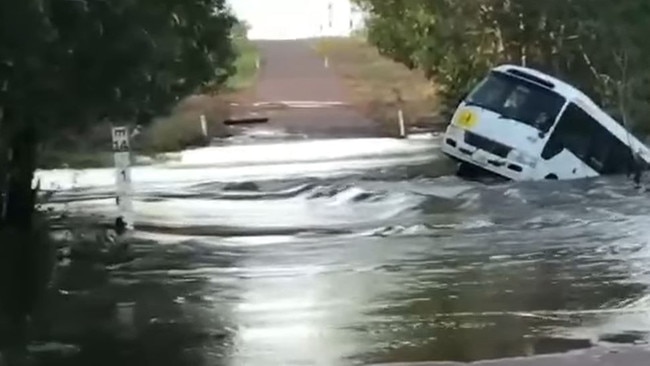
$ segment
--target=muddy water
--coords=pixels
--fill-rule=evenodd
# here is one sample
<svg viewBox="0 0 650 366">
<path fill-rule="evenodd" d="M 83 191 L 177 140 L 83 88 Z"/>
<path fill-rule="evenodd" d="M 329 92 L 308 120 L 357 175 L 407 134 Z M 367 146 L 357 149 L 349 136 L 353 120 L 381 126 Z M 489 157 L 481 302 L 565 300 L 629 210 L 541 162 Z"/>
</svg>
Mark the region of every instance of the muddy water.
<svg viewBox="0 0 650 366">
<path fill-rule="evenodd" d="M 561 352 L 605 342 L 642 343 L 650 330 L 650 271 L 650 207 L 647 194 L 637 192 L 625 178 L 545 183 L 469 183 L 448 175 L 449 167 L 438 151 L 436 138 L 418 136 L 408 139 L 292 140 L 279 144 L 274 134 L 257 131 L 257 135 L 225 142 L 220 146 L 185 152 L 169 163 L 136 168 L 133 173 L 136 202 L 135 260 L 105 270 L 70 267 L 61 271 L 63 291 L 52 301 L 55 315 L 48 338 L 83 347 L 75 362 L 174 365 L 336 365 L 447 360 L 464 361 Z M 76 226 L 81 221 L 109 221 L 114 215 L 112 170 L 40 172 L 43 186 L 59 190 L 51 199 L 51 209 L 69 213 L 63 221 Z"/>
</svg>

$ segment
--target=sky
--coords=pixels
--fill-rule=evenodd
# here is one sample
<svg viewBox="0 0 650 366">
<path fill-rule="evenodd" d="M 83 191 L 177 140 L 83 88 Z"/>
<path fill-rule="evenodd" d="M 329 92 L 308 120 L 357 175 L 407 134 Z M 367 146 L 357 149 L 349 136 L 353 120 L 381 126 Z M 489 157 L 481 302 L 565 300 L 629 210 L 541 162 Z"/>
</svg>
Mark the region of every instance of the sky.
<svg viewBox="0 0 650 366">
<path fill-rule="evenodd" d="M 314 37 L 325 33 L 329 35 L 349 35 L 350 21 L 350 0 L 227 0 L 238 17 L 247 21 L 252 26 L 249 37 L 255 39 L 289 39 Z M 332 27 L 328 27 L 328 3 L 332 3 Z M 322 25 L 325 29 L 320 31 Z"/>
</svg>

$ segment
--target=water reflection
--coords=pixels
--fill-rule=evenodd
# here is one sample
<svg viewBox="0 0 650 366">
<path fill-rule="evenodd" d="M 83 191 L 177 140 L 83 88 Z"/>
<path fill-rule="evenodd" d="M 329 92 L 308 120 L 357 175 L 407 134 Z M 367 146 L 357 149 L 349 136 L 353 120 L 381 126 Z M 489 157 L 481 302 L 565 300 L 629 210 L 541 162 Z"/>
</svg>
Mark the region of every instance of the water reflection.
<svg viewBox="0 0 650 366">
<path fill-rule="evenodd" d="M 364 306 L 374 293 L 372 283 L 376 279 L 368 277 L 342 274 L 333 276 L 318 274 L 319 269 L 307 266 L 302 268 L 293 268 L 291 277 L 285 275 L 276 277 L 266 278 L 259 277 L 246 279 L 242 284 L 243 299 L 236 307 L 235 320 L 241 326 L 234 345 L 236 352 L 228 361 L 232 365 L 273 363 L 280 364 L 300 364 L 304 363 L 335 364 L 348 357 L 355 355 L 358 350 L 370 346 L 361 334 L 345 330 L 349 325 L 362 319 Z"/>
</svg>

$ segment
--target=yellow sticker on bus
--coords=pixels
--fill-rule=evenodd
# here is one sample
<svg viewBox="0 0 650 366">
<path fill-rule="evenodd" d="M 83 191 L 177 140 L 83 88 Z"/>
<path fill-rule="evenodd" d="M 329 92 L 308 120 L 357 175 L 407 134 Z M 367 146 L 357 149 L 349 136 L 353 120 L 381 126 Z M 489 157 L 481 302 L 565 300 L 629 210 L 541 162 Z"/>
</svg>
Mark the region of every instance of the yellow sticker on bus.
<svg viewBox="0 0 650 366">
<path fill-rule="evenodd" d="M 473 128 L 476 124 L 478 119 L 476 114 L 472 111 L 467 109 L 460 111 L 456 120 L 456 124 L 460 127 L 467 129 L 469 129 Z"/>
</svg>

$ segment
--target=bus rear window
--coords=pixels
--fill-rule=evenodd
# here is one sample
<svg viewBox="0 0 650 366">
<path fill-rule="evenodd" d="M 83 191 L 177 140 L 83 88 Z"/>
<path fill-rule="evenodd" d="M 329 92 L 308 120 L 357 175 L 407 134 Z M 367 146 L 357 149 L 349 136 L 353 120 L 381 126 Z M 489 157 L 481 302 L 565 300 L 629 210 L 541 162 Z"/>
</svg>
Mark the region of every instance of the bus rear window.
<svg viewBox="0 0 650 366">
<path fill-rule="evenodd" d="M 518 121 L 546 132 L 551 128 L 558 114 L 565 103 L 565 98 L 546 88 L 519 78 L 493 71 L 475 89 L 466 99 L 466 103 L 490 110 L 501 115 L 502 117 Z"/>
</svg>

